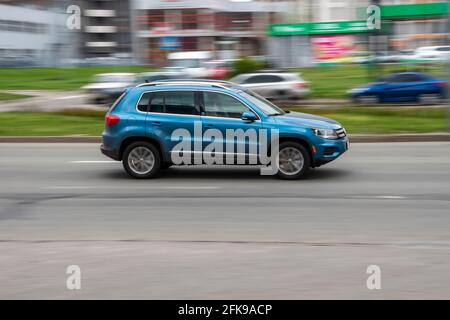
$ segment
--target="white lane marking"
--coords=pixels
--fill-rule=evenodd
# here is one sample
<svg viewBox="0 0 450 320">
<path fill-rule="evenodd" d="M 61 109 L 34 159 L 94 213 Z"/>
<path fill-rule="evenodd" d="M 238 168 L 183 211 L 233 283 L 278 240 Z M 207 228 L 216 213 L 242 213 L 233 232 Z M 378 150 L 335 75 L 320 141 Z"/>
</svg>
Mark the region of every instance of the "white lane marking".
<svg viewBox="0 0 450 320">
<path fill-rule="evenodd" d="M 360 196 L 356 195 L 358 196 L 351 196 L 351 198 L 360 199 L 408 199 L 408 197 L 403 196 L 391 195 L 373 196 Z"/>
<path fill-rule="evenodd" d="M 374 198 L 383 199 L 407 199 L 407 197 L 401 196 L 390 195 L 387 195 L 383 196 L 377 196 Z"/>
<path fill-rule="evenodd" d="M 174 190 L 207 190 L 220 189 L 223 187 L 217 186 L 125 186 L 128 189 L 132 188 L 141 189 L 153 189 Z M 59 189 L 63 190 L 78 189 L 123 189 L 124 186 L 46 186 L 39 189 L 53 190 L 57 190 Z"/>
<path fill-rule="evenodd" d="M 67 96 L 59 97 L 55 98 L 55 100 L 59 100 L 74 99 L 86 97 L 88 95 L 74 95 L 72 96 Z"/>
<path fill-rule="evenodd" d="M 68 161 L 68 163 L 81 164 L 88 164 L 105 163 L 118 163 L 118 161 L 110 160 L 80 160 L 78 161 Z"/>
</svg>

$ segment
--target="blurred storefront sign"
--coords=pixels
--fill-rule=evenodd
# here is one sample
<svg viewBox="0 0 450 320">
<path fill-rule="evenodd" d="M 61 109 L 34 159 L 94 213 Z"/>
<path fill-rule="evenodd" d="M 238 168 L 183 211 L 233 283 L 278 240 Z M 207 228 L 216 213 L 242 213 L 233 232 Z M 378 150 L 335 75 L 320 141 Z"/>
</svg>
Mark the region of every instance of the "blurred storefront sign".
<svg viewBox="0 0 450 320">
<path fill-rule="evenodd" d="M 159 47 L 160 49 L 169 50 L 173 50 L 177 49 L 181 47 L 180 41 L 179 41 L 178 37 L 170 36 L 160 37 Z"/>
<path fill-rule="evenodd" d="M 314 60 L 319 61 L 326 61 L 340 59 L 344 59 L 350 56 L 356 47 L 355 42 L 352 35 L 328 35 L 326 36 L 314 36 L 311 40 Z"/>
<path fill-rule="evenodd" d="M 343 34 L 356 33 L 369 32 L 365 20 L 358 21 L 346 21 L 328 22 L 306 23 L 280 24 L 273 24 L 269 26 L 269 34 L 273 36 L 298 35 L 310 35 L 333 34 Z"/>
<path fill-rule="evenodd" d="M 394 5 L 387 5 L 381 6 L 381 14 L 383 19 L 416 18 L 432 17 L 441 16 L 446 16 L 449 11 L 449 2 L 435 2 L 433 3 L 404 4 Z"/>
</svg>

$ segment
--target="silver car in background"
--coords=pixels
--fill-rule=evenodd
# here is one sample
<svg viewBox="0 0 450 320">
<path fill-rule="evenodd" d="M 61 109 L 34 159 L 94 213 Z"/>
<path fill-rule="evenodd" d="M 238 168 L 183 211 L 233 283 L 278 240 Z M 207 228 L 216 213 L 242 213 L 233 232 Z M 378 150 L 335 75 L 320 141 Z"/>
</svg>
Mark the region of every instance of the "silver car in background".
<svg viewBox="0 0 450 320">
<path fill-rule="evenodd" d="M 296 73 L 286 73 L 281 72 L 277 73 L 257 73 L 241 74 L 231 79 L 230 81 L 240 85 L 240 86 L 251 90 L 268 99 L 275 100 L 297 99 L 307 97 L 310 93 L 309 84 Z"/>
<path fill-rule="evenodd" d="M 123 93 L 126 88 L 134 85 L 135 81 L 135 73 L 105 73 L 95 75 L 91 83 L 82 87 L 82 90 L 90 94 L 90 101 L 95 104 L 110 103 L 114 101 Z"/>
</svg>

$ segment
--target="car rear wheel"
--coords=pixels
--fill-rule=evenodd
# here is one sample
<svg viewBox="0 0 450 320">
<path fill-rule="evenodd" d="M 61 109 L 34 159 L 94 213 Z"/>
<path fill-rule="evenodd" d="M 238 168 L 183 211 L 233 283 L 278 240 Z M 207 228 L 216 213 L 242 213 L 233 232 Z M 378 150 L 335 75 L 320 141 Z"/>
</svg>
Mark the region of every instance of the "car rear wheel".
<svg viewBox="0 0 450 320">
<path fill-rule="evenodd" d="M 441 96 L 438 94 L 421 94 L 418 96 L 418 100 L 420 104 L 425 105 L 430 105 L 437 104 L 440 102 Z"/>
<path fill-rule="evenodd" d="M 123 157 L 123 164 L 124 168 L 128 174 L 134 178 L 143 179 L 151 178 L 155 177 L 158 173 L 160 169 L 161 165 L 161 157 L 157 149 L 153 144 L 146 142 L 136 142 L 129 145 L 125 150 Z"/>
<path fill-rule="evenodd" d="M 294 180 L 299 179 L 303 177 L 308 173 L 310 166 L 311 161 L 310 156 L 306 149 L 300 144 L 295 142 L 285 142 L 280 144 L 278 158 L 278 168 L 277 177 L 281 179 L 290 180 Z"/>
</svg>

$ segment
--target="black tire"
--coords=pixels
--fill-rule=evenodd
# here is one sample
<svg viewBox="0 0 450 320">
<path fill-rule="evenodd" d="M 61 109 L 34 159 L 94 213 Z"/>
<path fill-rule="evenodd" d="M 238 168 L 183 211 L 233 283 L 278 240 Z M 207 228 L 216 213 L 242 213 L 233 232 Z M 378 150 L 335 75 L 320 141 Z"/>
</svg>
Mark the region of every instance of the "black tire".
<svg viewBox="0 0 450 320">
<path fill-rule="evenodd" d="M 381 101 L 379 96 L 375 94 L 369 94 L 365 95 L 362 95 L 357 97 L 357 99 L 358 103 L 368 105 L 378 104 Z"/>
<path fill-rule="evenodd" d="M 293 142 L 284 142 L 280 144 L 279 149 L 279 157 L 283 150 L 287 148 L 292 148 L 298 150 L 303 158 L 303 165 L 299 171 L 291 174 L 288 174 L 282 170 L 282 163 L 280 163 L 276 176 L 281 179 L 288 180 L 295 180 L 300 179 L 306 176 L 310 170 L 311 162 L 311 158 L 309 153 L 304 146 L 299 143 L 291 141 Z"/>
<path fill-rule="evenodd" d="M 156 177 L 160 171 L 161 165 L 161 156 L 159 150 L 152 144 L 148 142 L 143 141 L 139 141 L 133 143 L 126 147 L 123 156 L 122 162 L 125 170 L 131 177 L 139 179 L 147 179 Z M 135 169 L 133 168 L 133 164 L 131 163 L 132 159 L 130 159 L 130 155 L 134 149 L 135 151 L 137 148 L 143 148 L 149 151 L 153 156 L 153 165 L 150 170 L 140 173 Z M 137 149 L 140 150 L 144 150 L 142 149 Z"/>
</svg>

